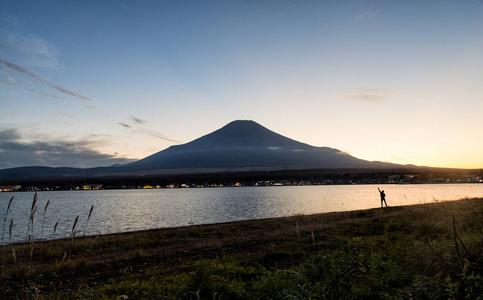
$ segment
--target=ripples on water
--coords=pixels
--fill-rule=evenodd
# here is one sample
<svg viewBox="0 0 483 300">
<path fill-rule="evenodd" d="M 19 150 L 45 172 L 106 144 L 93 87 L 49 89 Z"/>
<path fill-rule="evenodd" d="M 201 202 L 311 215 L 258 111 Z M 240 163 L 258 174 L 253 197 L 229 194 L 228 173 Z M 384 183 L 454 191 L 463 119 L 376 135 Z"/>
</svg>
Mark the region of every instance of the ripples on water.
<svg viewBox="0 0 483 300">
<path fill-rule="evenodd" d="M 68 191 L 38 192 L 38 208 L 34 220 L 34 239 L 40 239 L 45 204 L 50 200 L 50 204 L 45 214 L 45 222 L 43 234 L 44 239 L 69 237 L 75 219 L 79 214 L 79 222 L 77 226 L 77 235 L 83 235 L 86 227 L 87 217 L 92 204 L 94 209 L 86 231 L 86 235 L 114 233 L 168 227 L 174 227 L 198 224 L 205 224 L 306 214 L 374 208 L 380 206 L 380 200 L 376 185 L 337 185 L 331 186 L 246 187 L 240 188 L 208 188 L 186 189 L 136 190 Z M 440 184 L 436 185 L 380 185 L 386 191 L 388 206 L 428 203 L 438 201 L 456 200 L 462 198 L 483 197 L 483 184 Z M 14 193 L 0 193 L 0 223 L 3 227 L 3 220 L 10 197 L 15 196 L 8 218 L 5 233 L 4 243 L 11 242 L 8 230 L 11 218 L 13 225 L 12 243 L 26 240 L 29 216 L 34 193 L 24 192 Z M 54 236 L 54 227 L 56 222 L 60 223 Z"/>
</svg>

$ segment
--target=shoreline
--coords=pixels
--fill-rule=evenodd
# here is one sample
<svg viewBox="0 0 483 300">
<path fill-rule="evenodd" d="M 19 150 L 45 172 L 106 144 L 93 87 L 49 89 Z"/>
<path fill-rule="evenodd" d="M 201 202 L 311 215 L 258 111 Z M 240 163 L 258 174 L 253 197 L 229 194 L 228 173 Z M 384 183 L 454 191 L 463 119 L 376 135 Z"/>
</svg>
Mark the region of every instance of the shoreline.
<svg viewBox="0 0 483 300">
<path fill-rule="evenodd" d="M 230 197 L 234 201 L 220 201 L 223 195 L 232 194 L 231 190 L 222 191 L 218 188 L 198 192 L 194 190 L 166 191 L 161 190 L 124 192 L 120 191 L 93 191 L 79 194 L 74 191 L 66 192 L 39 192 L 38 211 L 35 217 L 35 230 L 32 235 L 37 243 L 42 240 L 69 238 L 76 215 L 80 215 L 78 233 L 84 235 L 84 226 L 91 204 L 95 206 L 92 218 L 86 233 L 91 236 L 115 233 L 134 232 L 146 230 L 205 224 L 213 225 L 222 222 L 259 219 L 301 214 L 308 214 L 356 210 L 380 207 L 377 186 L 371 185 L 358 186 L 352 185 L 347 187 L 330 186 L 289 187 L 278 189 L 269 187 L 260 189 L 252 188 L 233 190 L 234 197 Z M 388 205 L 394 206 L 427 203 L 438 201 L 450 201 L 464 197 L 482 196 L 482 186 L 474 184 L 462 185 L 447 185 L 443 187 L 416 185 L 411 187 L 403 186 L 384 187 L 389 193 Z M 6 226 L 4 243 L 10 242 L 8 228 L 12 218 L 14 224 L 13 228 L 12 243 L 22 243 L 27 241 L 26 237 L 28 214 L 34 193 L 3 194 L 1 206 L 4 213 L 7 209 L 8 200 L 11 196 L 15 196 Z M 260 201 L 256 200 L 255 208 L 251 202 L 241 201 L 245 194 L 256 195 L 271 193 L 282 199 L 264 203 L 258 208 Z M 150 202 L 140 208 L 150 205 L 152 209 L 144 210 L 134 207 L 130 198 L 137 195 Z M 44 235 L 40 231 L 43 215 L 46 215 Z M 219 198 L 216 206 L 212 205 L 211 195 Z M 48 198 L 51 202 L 46 214 L 43 210 Z M 183 210 L 185 204 L 197 207 L 193 209 Z M 158 197 L 164 201 L 159 205 L 155 203 Z M 65 211 L 61 208 L 66 205 L 73 208 Z M 55 233 L 56 220 L 59 225 Z M 118 209 L 117 202 L 123 203 Z M 174 198 L 182 201 L 174 203 Z M 103 203 L 108 203 L 116 206 L 108 206 Z M 276 206 L 282 204 L 283 210 Z"/>
<path fill-rule="evenodd" d="M 379 272 L 389 272 L 393 269 L 408 274 L 396 280 L 398 285 L 386 289 L 397 294 L 414 287 L 410 282 L 417 274 L 433 281 L 444 275 L 461 285 L 461 278 L 451 274 L 461 274 L 466 261 L 470 262 L 469 269 L 478 276 L 483 275 L 483 267 L 478 263 L 481 253 L 483 225 L 483 197 L 432 203 L 296 216 L 157 229 L 55 240 L 41 242 L 12 244 L 0 247 L 0 277 L 2 281 L 12 283 L 3 287 L 0 296 L 22 297 L 35 286 L 47 298 L 74 290 L 79 291 L 87 298 L 93 293 L 100 293 L 107 299 L 114 299 L 125 294 L 131 299 L 148 299 L 160 296 L 150 286 L 163 286 L 167 289 L 161 295 L 177 295 L 172 299 L 190 299 L 182 296 L 197 292 L 202 285 L 204 298 L 212 298 L 216 292 L 230 295 L 230 299 L 243 299 L 249 298 L 268 287 L 259 287 L 261 278 L 277 278 L 281 275 L 306 272 L 305 263 L 327 268 L 339 261 L 337 268 L 349 274 L 354 267 L 350 261 L 360 260 L 366 271 L 357 266 L 358 273 L 347 278 L 351 285 L 367 285 L 373 293 L 384 293 L 379 283 L 393 277 Z M 238 279 L 244 282 L 245 291 L 240 294 L 230 288 Z M 248 265 L 253 274 L 246 277 L 230 273 L 232 268 L 247 271 Z M 462 238 L 456 249 L 453 236 L 457 231 Z M 225 286 L 211 278 L 220 271 L 220 282 L 231 281 Z M 445 274 L 446 261 L 450 261 L 455 270 Z M 369 270 L 375 281 L 361 280 Z M 363 296 L 362 291 L 351 291 L 347 296 Z M 278 291 L 274 290 L 268 293 L 276 300 Z M 132 284 L 136 282 L 147 282 L 148 286 Z M 387 270 L 384 264 L 395 265 Z M 440 259 L 435 253 L 443 255 L 445 259 Z M 383 263 L 379 268 L 371 265 Z M 370 263 L 374 257 L 381 257 Z M 340 260 L 348 255 L 347 260 Z"/>
<path fill-rule="evenodd" d="M 92 238 L 96 239 L 104 237 L 113 237 L 113 238 L 125 235 L 147 234 L 165 231 L 175 231 L 191 229 L 195 231 L 198 229 L 203 230 L 207 227 L 211 228 L 215 226 L 228 226 L 245 225 L 245 223 L 260 222 L 266 222 L 289 221 L 292 219 L 301 218 L 324 218 L 324 216 L 337 215 L 350 215 L 354 213 L 367 212 L 374 210 L 397 209 L 401 209 L 415 206 L 419 206 L 439 204 L 449 202 L 454 202 L 468 200 L 473 200 L 483 199 L 483 198 L 475 197 L 477 198 L 463 198 L 455 200 L 438 200 L 437 202 L 421 203 L 383 207 L 376 207 L 372 208 L 343 211 L 335 211 L 310 214 L 298 214 L 290 216 L 285 216 L 269 218 L 252 219 L 244 220 L 222 222 L 218 223 L 196 224 L 171 227 L 166 227 L 120 232 L 115 232 L 111 233 L 90 235 L 88 234 L 82 237 L 76 237 L 76 239 L 88 239 Z M 72 240 L 68 237 L 53 239 L 33 240 L 32 243 L 40 244 L 58 241 L 60 242 Z M 30 242 L 13 242 L 15 243 L 0 245 L 0 247 L 14 245 L 26 245 Z"/>
<path fill-rule="evenodd" d="M 310 214 L 298 214 L 290 216 L 285 216 L 269 218 L 252 219 L 244 220 L 222 222 L 218 223 L 196 224 L 171 227 L 154 228 L 150 229 L 137 230 L 122 232 L 116 232 L 103 234 L 87 235 L 84 237 L 76 237 L 79 238 L 91 238 L 114 237 L 118 237 L 124 235 L 133 235 L 147 233 L 154 233 L 160 231 L 168 231 L 186 229 L 191 229 L 195 230 L 198 229 L 202 230 L 206 227 L 234 225 L 255 222 L 263 222 L 280 221 L 303 217 L 310 218 L 323 218 L 324 216 L 335 215 L 348 215 L 360 212 L 368 212 L 373 210 L 396 209 L 438 204 L 449 202 L 454 202 L 468 200 L 474 200 L 483 199 L 483 197 L 469 198 L 464 198 L 453 200 L 440 200 L 436 202 L 420 203 L 383 207 L 376 207 L 372 208 L 343 211 L 335 211 Z M 34 243 L 47 243 L 55 241 L 67 241 L 72 239 L 64 236 L 64 238 L 37 240 L 31 241 Z M 0 245 L 0 248 L 4 246 L 29 244 L 29 242 L 15 242 L 10 244 Z"/>
<path fill-rule="evenodd" d="M 372 182 L 368 183 L 364 182 L 359 183 L 350 181 L 350 182 L 337 183 L 325 184 L 327 183 L 295 184 L 280 184 L 260 185 L 256 185 L 256 183 L 238 186 L 234 185 L 222 185 L 224 184 L 208 186 L 181 186 L 182 184 L 168 186 L 156 187 L 152 186 L 148 188 L 144 186 L 130 187 L 109 187 L 84 189 L 80 188 L 76 189 L 72 188 L 63 188 L 57 189 L 53 186 L 46 189 L 24 189 L 21 187 L 18 189 L 0 190 L 0 193 L 35 192 L 60 192 L 73 191 L 77 192 L 88 191 L 114 191 L 137 190 L 156 190 L 189 189 L 199 189 L 222 188 L 231 188 L 254 187 L 284 187 L 291 186 L 295 187 L 312 186 L 336 186 L 359 185 L 363 186 L 370 185 L 377 185 L 381 186 L 390 185 L 438 185 L 453 184 L 458 185 L 463 184 L 483 184 L 483 180 L 475 181 L 452 181 L 436 182 L 432 181 L 416 182 Z M 8 185 L 12 187 L 16 185 Z"/>
</svg>

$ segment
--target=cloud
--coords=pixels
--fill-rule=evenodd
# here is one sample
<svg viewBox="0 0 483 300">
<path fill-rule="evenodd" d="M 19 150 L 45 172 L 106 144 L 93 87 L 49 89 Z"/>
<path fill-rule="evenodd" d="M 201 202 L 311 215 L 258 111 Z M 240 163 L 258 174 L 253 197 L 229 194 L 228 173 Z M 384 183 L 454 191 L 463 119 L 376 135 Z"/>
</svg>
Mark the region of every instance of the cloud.
<svg viewBox="0 0 483 300">
<path fill-rule="evenodd" d="M 378 13 L 374 11 L 364 11 L 360 13 L 355 17 L 355 22 L 357 23 L 365 21 L 370 19 L 377 15 Z"/>
<path fill-rule="evenodd" d="M 68 113 L 57 111 L 55 111 L 59 114 L 70 118 L 74 118 L 77 116 Z"/>
<path fill-rule="evenodd" d="M 50 87 L 67 96 L 74 97 L 78 99 L 90 101 L 91 99 L 81 94 L 75 93 L 60 85 L 50 81 L 40 76 L 32 71 L 17 64 L 0 59 L 0 69 L 6 72 L 13 73 L 20 76 L 25 77 L 31 80 L 33 80 L 42 84 Z M 38 92 L 46 93 L 42 91 Z"/>
<path fill-rule="evenodd" d="M 133 116 L 132 115 L 129 119 L 131 123 L 133 123 L 136 127 L 136 128 L 135 132 L 141 133 L 150 136 L 155 137 L 161 139 L 179 144 L 183 143 L 182 142 L 169 138 L 164 135 L 149 129 L 142 128 L 145 123 L 147 123 L 147 121 L 137 117 Z M 121 122 L 117 123 L 125 128 L 131 128 L 134 126 Z"/>
<path fill-rule="evenodd" d="M 84 105 L 85 108 L 92 110 L 96 110 L 97 108 L 95 106 L 89 105 Z"/>
<path fill-rule="evenodd" d="M 31 67 L 42 68 L 55 68 L 59 66 L 58 58 L 60 53 L 55 46 L 40 38 L 20 33 L 17 29 L 19 21 L 14 17 L 0 13 L 0 52 L 3 56 L 0 60 L 0 70 L 5 72 L 7 78 L 0 78 L 0 84 L 3 86 L 8 86 L 27 91 L 51 98 L 63 100 L 71 102 L 76 99 L 81 100 L 90 101 L 91 99 L 79 93 L 74 92 L 64 87 L 41 76 L 30 69 Z"/>
<path fill-rule="evenodd" d="M 181 144 L 181 142 L 173 139 L 171 139 L 165 136 L 154 131 L 143 129 L 139 129 L 141 132 L 147 135 L 161 139 L 172 142 L 179 144 Z"/>
<path fill-rule="evenodd" d="M 20 135 L 16 129 L 12 128 L 8 128 L 6 129 L 0 129 L 0 143 L 11 140 L 16 140 L 20 139 Z M 0 149 L 1 151 L 1 147 Z"/>
<path fill-rule="evenodd" d="M 339 98 L 368 103 L 377 104 L 383 104 L 390 98 L 386 95 L 394 94 L 394 90 L 379 88 L 365 87 L 357 89 L 362 92 L 345 94 L 339 95 Z"/>
<path fill-rule="evenodd" d="M 348 94 L 340 95 L 339 98 L 346 99 L 363 102 L 368 103 L 378 104 L 382 104 L 386 102 L 388 98 L 387 97 L 373 94 L 369 94 L 351 93 L 352 94 Z"/>
<path fill-rule="evenodd" d="M 8 15 L 0 15 L 0 48 L 4 53 L 11 54 L 17 57 L 25 64 L 32 66 L 46 68 L 56 68 L 59 64 L 57 57 L 61 55 L 55 46 L 40 38 L 23 34 L 17 31 L 18 23 L 19 23 L 18 19 Z"/>
<path fill-rule="evenodd" d="M 134 116 L 131 116 L 130 121 L 131 119 L 134 123 L 138 124 L 142 124 L 146 123 L 146 121 L 142 119 L 138 118 Z"/>
<path fill-rule="evenodd" d="M 12 78 L 7 78 L 9 79 L 5 80 L 0 79 L 0 84 L 3 86 L 12 86 L 19 89 L 32 92 L 39 95 L 45 96 L 56 99 L 65 101 L 67 102 L 74 103 L 74 101 L 73 100 L 66 97 L 61 96 L 46 92 L 42 90 L 26 87 L 28 86 L 23 86 L 16 80 Z M 0 65 L 0 70 L 1 68 L 1 63 Z"/>
<path fill-rule="evenodd" d="M 8 168 L 24 166 L 41 166 L 64 167 L 88 167 L 107 166 L 115 164 L 123 164 L 135 161 L 115 154 L 107 154 L 101 152 L 95 149 L 106 142 L 95 137 L 90 137 L 86 139 L 74 141 L 47 139 L 29 141 L 25 141 L 20 131 L 14 128 L 0 128 L 0 168 Z"/>
</svg>

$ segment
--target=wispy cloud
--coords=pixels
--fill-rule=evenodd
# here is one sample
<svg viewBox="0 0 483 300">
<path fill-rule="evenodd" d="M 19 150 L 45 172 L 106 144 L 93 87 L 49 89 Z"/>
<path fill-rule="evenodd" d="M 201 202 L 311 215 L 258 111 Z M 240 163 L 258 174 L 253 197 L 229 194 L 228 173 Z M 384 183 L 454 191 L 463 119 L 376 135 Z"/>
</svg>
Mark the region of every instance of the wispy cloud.
<svg viewBox="0 0 483 300">
<path fill-rule="evenodd" d="M 133 125 L 128 124 L 123 122 L 118 122 L 119 125 L 127 129 L 133 130 L 131 128 L 135 129 L 134 130 L 133 132 L 143 134 L 164 140 L 179 144 L 183 143 L 179 141 L 168 137 L 153 130 L 148 129 L 144 128 L 144 125 L 148 122 L 145 120 L 135 116 L 130 116 L 129 120 Z"/>
<path fill-rule="evenodd" d="M 133 116 L 131 116 L 130 120 L 137 124 L 142 124 L 146 123 L 146 121 L 137 117 Z"/>
<path fill-rule="evenodd" d="M 2 49 L 4 53 L 12 54 L 19 58 L 22 63 L 32 66 L 46 68 L 53 68 L 59 65 L 57 58 L 60 54 L 60 53 L 55 46 L 38 37 L 26 35 L 17 30 L 19 20 L 9 15 L 1 14 L 0 17 L 0 49 Z"/>
<path fill-rule="evenodd" d="M 382 104 L 386 102 L 388 98 L 384 96 L 370 94 L 350 93 L 352 94 L 348 94 L 340 95 L 339 98 L 347 99 L 357 101 L 368 103 L 378 104 Z"/>
<path fill-rule="evenodd" d="M 390 89 L 381 88 L 365 87 L 363 88 L 355 89 L 359 92 L 339 95 L 339 98 L 344 99 L 362 102 L 376 104 L 382 104 L 386 102 L 390 99 L 390 95 L 396 93 Z"/>
<path fill-rule="evenodd" d="M 172 142 L 179 144 L 182 142 L 172 139 L 171 139 L 163 135 L 151 130 L 141 129 L 140 130 L 140 131 L 147 135 L 161 139 Z"/>
<path fill-rule="evenodd" d="M 70 114 L 68 113 L 57 111 L 58 114 L 71 118 L 75 118 L 75 115 Z"/>
<path fill-rule="evenodd" d="M 56 99 L 72 103 L 74 103 L 74 101 L 64 96 L 55 95 L 55 94 L 44 91 L 39 89 L 31 88 L 25 85 L 26 84 L 23 85 L 13 78 L 7 78 L 9 79 L 5 80 L 0 79 L 0 85 L 5 86 L 9 86 L 14 87 L 17 89 L 31 92 L 39 95 L 46 96 L 50 98 Z M 0 70 L 1 68 L 1 63 L 0 65 Z"/>
<path fill-rule="evenodd" d="M 0 80 L 0 85 L 11 87 L 14 91 L 18 90 L 31 92 L 43 96 L 50 98 L 71 102 L 78 100 L 91 101 L 90 98 L 82 94 L 74 92 L 67 88 L 40 75 L 32 70 L 32 68 L 44 68 L 55 69 L 60 65 L 58 59 L 60 53 L 55 46 L 39 37 L 19 32 L 17 28 L 19 24 L 19 20 L 11 16 L 0 13 L 0 50 L 2 54 L 2 58 L 0 58 L 0 70 L 5 75 Z"/>
<path fill-rule="evenodd" d="M 356 14 L 355 21 L 356 23 L 366 21 L 371 19 L 377 15 L 379 13 L 375 11 L 362 11 L 364 12 L 360 12 L 357 16 Z"/>
<path fill-rule="evenodd" d="M 50 87 L 65 95 L 73 97 L 78 99 L 90 101 L 91 99 L 83 95 L 73 92 L 66 88 L 58 84 L 48 80 L 44 78 L 32 71 L 28 69 L 17 64 L 0 59 L 0 69 L 6 72 L 13 73 L 21 76 L 26 77 L 31 80 L 33 80 L 42 84 Z"/>
<path fill-rule="evenodd" d="M 2 154 L 0 160 L 0 168 L 7 168 L 23 166 L 86 167 L 109 166 L 117 163 L 123 164 L 135 161 L 124 157 L 120 157 L 115 153 L 113 154 L 103 153 L 95 149 L 107 142 L 98 137 L 92 136 L 82 140 L 70 141 L 45 138 L 36 140 L 32 140 L 26 141 L 21 131 L 15 128 L 0 128 L 0 151 Z"/>
</svg>

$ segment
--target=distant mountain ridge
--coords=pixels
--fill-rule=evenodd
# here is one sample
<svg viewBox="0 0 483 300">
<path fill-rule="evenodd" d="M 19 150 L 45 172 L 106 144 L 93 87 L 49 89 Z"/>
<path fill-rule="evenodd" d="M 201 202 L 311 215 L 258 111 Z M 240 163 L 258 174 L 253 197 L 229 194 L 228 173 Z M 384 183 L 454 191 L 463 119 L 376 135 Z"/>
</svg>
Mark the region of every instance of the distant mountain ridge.
<svg viewBox="0 0 483 300">
<path fill-rule="evenodd" d="M 112 176 L 128 176 L 153 174 L 175 174 L 211 172 L 262 170 L 302 169 L 331 168 L 335 169 L 346 168 L 391 168 L 399 166 L 395 164 L 368 161 L 359 159 L 337 149 L 325 147 L 315 147 L 286 137 L 272 131 L 253 121 L 240 120 L 232 122 L 213 132 L 185 144 L 173 146 L 140 160 L 126 165 L 84 169 L 66 168 L 28 167 L 0 170 L 0 180 L 48 177 L 69 177 L 76 176 L 89 177 Z"/>
</svg>

